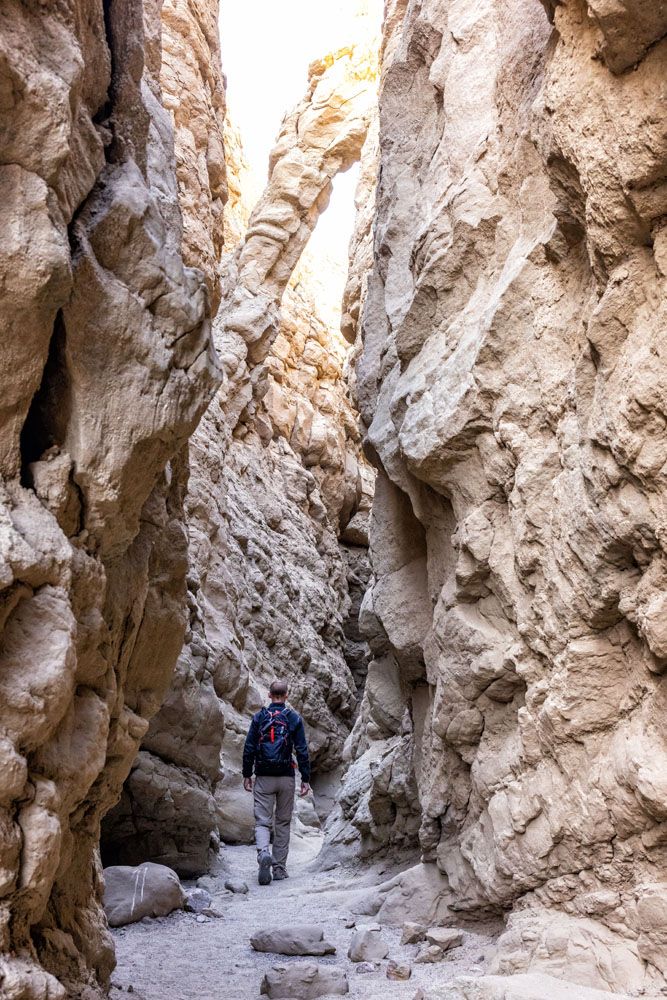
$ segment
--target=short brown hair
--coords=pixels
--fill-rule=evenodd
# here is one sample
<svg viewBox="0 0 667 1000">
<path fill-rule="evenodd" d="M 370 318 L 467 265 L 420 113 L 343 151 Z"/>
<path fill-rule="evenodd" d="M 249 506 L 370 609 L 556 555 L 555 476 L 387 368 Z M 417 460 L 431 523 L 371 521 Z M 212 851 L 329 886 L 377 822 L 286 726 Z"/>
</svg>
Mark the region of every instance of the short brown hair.
<svg viewBox="0 0 667 1000">
<path fill-rule="evenodd" d="M 286 681 L 282 680 L 275 680 L 270 684 L 269 692 L 271 696 L 276 696 L 280 698 L 285 698 L 288 693 L 288 685 Z"/>
</svg>

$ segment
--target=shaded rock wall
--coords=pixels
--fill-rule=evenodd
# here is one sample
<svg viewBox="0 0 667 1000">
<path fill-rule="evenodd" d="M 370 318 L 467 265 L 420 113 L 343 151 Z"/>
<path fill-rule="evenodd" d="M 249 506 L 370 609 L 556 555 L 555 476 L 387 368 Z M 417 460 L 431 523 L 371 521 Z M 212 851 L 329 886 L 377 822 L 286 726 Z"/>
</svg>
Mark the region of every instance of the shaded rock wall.
<svg viewBox="0 0 667 1000">
<path fill-rule="evenodd" d="M 162 58 L 160 80 L 164 105 L 171 113 L 174 128 L 178 200 L 183 219 L 182 252 L 185 263 L 201 269 L 205 276 L 214 316 L 220 301 L 220 265 L 225 241 L 224 226 L 224 208 L 228 193 L 225 154 L 225 104 L 224 79 L 221 68 L 218 17 L 218 3 L 210 0 L 163 0 L 160 11 L 162 34 Z"/>
<path fill-rule="evenodd" d="M 667 967 L 660 938 L 665 920 L 665 783 L 664 677 L 665 541 L 664 533 L 665 395 L 664 323 L 667 145 L 664 86 L 667 51 L 663 5 L 569 1 L 542 6 L 535 0 L 425 0 L 389 5 L 380 102 L 380 164 L 373 257 L 361 322 L 356 390 L 370 451 L 380 469 L 370 531 L 374 581 L 361 613 L 374 652 L 356 745 L 369 756 L 351 765 L 343 792 L 344 815 L 357 829 L 365 849 L 404 842 L 417 823 L 423 857 L 438 867 L 452 918 L 511 912 L 496 964 L 501 973 L 539 969 L 584 984 L 622 992 L 663 988 Z"/>
<path fill-rule="evenodd" d="M 185 640 L 173 672 L 170 687 L 159 711 L 154 715 L 126 781 L 120 801 L 103 821 L 101 845 L 103 864 L 138 864 L 148 859 L 177 868 L 184 874 L 202 873 L 209 866 L 210 831 L 216 827 L 211 791 L 218 778 L 220 744 L 224 723 L 212 679 L 211 649 L 207 642 L 195 578 L 188 572 L 187 583 Z M 220 301 L 220 277 L 230 250 L 223 255 L 223 245 L 231 239 L 225 231 L 224 202 L 228 195 L 225 156 L 225 98 L 219 48 L 217 5 L 193 0 L 167 0 L 160 9 L 163 55 L 160 72 L 163 101 L 173 123 L 177 196 L 170 209 L 183 217 L 181 248 L 184 260 L 202 271 L 215 313 Z M 189 474 L 189 443 L 178 454 L 186 482 Z M 235 203 L 235 160 L 231 158 L 232 211 Z"/>
<path fill-rule="evenodd" d="M 211 341 L 208 297 L 202 273 L 183 264 L 172 130 L 160 93 L 160 26 L 155 6 L 134 1 L 41 6 L 10 1 L 0 10 L 1 90 L 0 211 L 6 214 L 1 264 L 0 309 L 7 328 L 2 349 L 0 552 L 2 598 L 0 660 L 1 820 L 0 993 L 34 999 L 101 996 L 114 962 L 101 907 L 97 847 L 101 816 L 117 798 L 149 719 L 165 695 L 184 632 L 187 547 L 182 508 L 186 477 L 178 452 L 194 428 L 219 379 Z"/>
<path fill-rule="evenodd" d="M 305 100 L 286 118 L 272 157 L 268 184 L 252 213 L 248 208 L 246 167 L 237 131 L 226 123 L 226 150 L 230 197 L 223 222 L 227 242 L 220 269 L 224 276 L 222 304 L 215 322 L 215 339 L 226 370 L 226 380 L 189 445 L 190 480 L 186 503 L 189 540 L 188 600 L 191 618 L 172 687 L 160 712 L 154 717 L 117 808 L 106 818 L 104 860 L 134 864 L 149 858 L 188 874 L 206 871 L 219 840 L 249 840 L 253 831 L 251 800 L 241 787 L 241 754 L 250 716 L 265 701 L 268 684 L 276 675 L 290 678 L 292 702 L 305 717 L 316 767 L 327 771 L 336 766 L 357 705 L 357 683 L 363 679 L 368 652 L 350 611 L 358 608 L 367 576 L 366 547 L 372 476 L 360 452 L 360 437 L 343 374 L 348 345 L 321 317 L 313 262 L 300 256 L 330 195 L 333 177 L 358 159 L 374 106 L 375 54 L 361 45 L 314 64 Z"/>
</svg>

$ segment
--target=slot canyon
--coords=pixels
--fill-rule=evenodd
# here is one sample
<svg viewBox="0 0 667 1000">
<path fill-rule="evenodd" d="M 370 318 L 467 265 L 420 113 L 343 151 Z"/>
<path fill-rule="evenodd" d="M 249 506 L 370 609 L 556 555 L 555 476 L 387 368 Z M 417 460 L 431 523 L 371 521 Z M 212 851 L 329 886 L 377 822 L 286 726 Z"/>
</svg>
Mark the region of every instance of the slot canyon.
<svg viewBox="0 0 667 1000">
<path fill-rule="evenodd" d="M 377 1000 L 598 1000 L 667 996 L 667 8 L 666 0 L 383 0 L 123 0 L 0 0 L 0 388 L 0 1000 L 312 1000 L 342 995 Z M 277 678 L 289 683 L 289 704 L 304 718 L 313 787 L 294 804 L 288 880 L 258 885 L 252 795 L 243 789 L 243 750 L 248 728 Z M 269 136 L 266 171 L 248 154 L 256 118 Z M 302 33 L 316 25 L 315 51 L 297 61 Z M 246 7 L 240 41 L 226 18 Z"/>
</svg>

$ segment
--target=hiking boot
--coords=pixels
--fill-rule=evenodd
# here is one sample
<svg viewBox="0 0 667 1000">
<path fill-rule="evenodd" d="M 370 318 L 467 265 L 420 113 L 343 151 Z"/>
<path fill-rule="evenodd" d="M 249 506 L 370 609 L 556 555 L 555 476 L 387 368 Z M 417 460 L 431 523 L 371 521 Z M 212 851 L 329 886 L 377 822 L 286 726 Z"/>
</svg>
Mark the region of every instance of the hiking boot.
<svg viewBox="0 0 667 1000">
<path fill-rule="evenodd" d="M 261 885 L 267 885 L 271 883 L 272 879 L 271 867 L 272 865 L 272 855 L 268 850 L 264 850 L 259 853 L 258 860 L 259 869 L 258 876 L 258 883 Z"/>
<path fill-rule="evenodd" d="M 283 880 L 289 878 L 288 872 L 284 867 L 278 866 L 274 866 L 273 871 L 273 880 L 278 881 Z"/>
</svg>

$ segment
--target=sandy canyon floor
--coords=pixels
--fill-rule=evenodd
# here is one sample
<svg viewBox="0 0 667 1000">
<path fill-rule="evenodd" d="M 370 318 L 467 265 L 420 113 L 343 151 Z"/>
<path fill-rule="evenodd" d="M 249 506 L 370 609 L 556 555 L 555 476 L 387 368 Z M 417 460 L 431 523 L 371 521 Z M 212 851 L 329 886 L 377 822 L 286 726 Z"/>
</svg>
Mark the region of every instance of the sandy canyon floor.
<svg viewBox="0 0 667 1000">
<path fill-rule="evenodd" d="M 463 946 L 450 952 L 447 959 L 435 965 L 414 964 L 417 946 L 400 944 L 401 929 L 382 928 L 390 949 L 388 957 L 376 966 L 376 971 L 359 974 L 347 954 L 354 927 L 345 925 L 355 921 L 357 927 L 373 924 L 373 917 L 355 914 L 366 893 L 395 873 L 395 869 L 376 866 L 361 873 L 343 870 L 318 871 L 313 863 L 321 842 L 315 837 L 297 841 L 290 854 L 290 879 L 264 887 L 257 885 L 255 851 L 250 847 L 226 847 L 219 871 L 212 876 L 215 884 L 207 883 L 212 893 L 223 892 L 226 879 L 243 879 L 250 889 L 247 894 L 236 893 L 225 898 L 222 917 L 198 921 L 196 915 L 180 911 L 166 917 L 133 924 L 114 932 L 118 964 L 113 977 L 112 1000 L 122 1000 L 129 995 L 136 1000 L 251 1000 L 259 997 L 263 975 L 275 965 L 307 961 L 343 967 L 349 976 L 350 997 L 413 1000 L 421 988 L 429 990 L 443 983 L 442 997 L 446 997 L 446 983 L 457 975 L 482 975 L 492 954 L 493 939 L 476 933 L 465 933 Z M 320 925 L 337 950 L 335 955 L 317 959 L 257 953 L 250 947 L 250 936 L 259 929 L 308 923 Z M 407 981 L 389 981 L 385 973 L 390 959 L 412 965 L 412 977 Z"/>
</svg>

